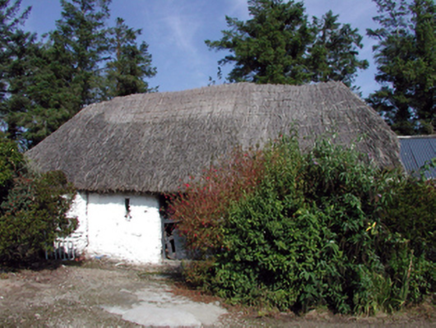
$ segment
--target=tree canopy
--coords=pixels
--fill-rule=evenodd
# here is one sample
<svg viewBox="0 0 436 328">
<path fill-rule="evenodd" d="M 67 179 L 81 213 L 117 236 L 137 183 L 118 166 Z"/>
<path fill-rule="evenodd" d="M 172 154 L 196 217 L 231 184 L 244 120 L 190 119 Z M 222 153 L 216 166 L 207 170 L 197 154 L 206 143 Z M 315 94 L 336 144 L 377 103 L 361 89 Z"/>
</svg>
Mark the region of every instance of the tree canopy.
<svg viewBox="0 0 436 328">
<path fill-rule="evenodd" d="M 131 28 L 122 17 L 111 21 L 110 14 L 111 0 L 60 0 L 62 11 L 55 28 L 42 38 L 24 30 L 23 25 L 32 8 L 20 8 L 22 0 L 0 0 L 0 127 L 10 139 L 19 141 L 23 150 L 36 145 L 84 107 L 92 103 L 130 94 L 157 91 L 147 83 L 156 74 L 148 44 L 140 40 L 141 29 Z M 340 17 L 330 10 L 321 17 L 308 17 L 303 0 L 248 0 L 249 18 L 245 21 L 226 16 L 228 29 L 223 31 L 221 39 L 204 41 L 211 50 L 228 52 L 219 62 L 219 72 L 224 64 L 232 66 L 226 78 L 228 82 L 246 81 L 255 83 L 298 84 L 332 81 L 339 81 L 356 90 L 355 79 L 359 71 L 368 68 L 368 62 L 358 57 L 362 45 L 362 37 L 357 29 L 340 21 Z M 367 102 L 381 114 L 398 134 L 434 133 L 436 128 L 436 111 L 434 107 L 436 70 L 435 46 L 436 42 L 436 6 L 432 0 L 374 0 L 380 13 L 373 19 L 379 24 L 378 28 L 366 31 L 368 35 L 378 41 L 373 50 L 377 67 L 376 80 L 381 87 L 367 98 Z"/>
<path fill-rule="evenodd" d="M 116 26 L 110 29 L 109 45 L 109 50 L 112 55 L 110 60 L 106 66 L 106 70 L 108 86 L 107 93 L 108 97 L 121 96 L 138 93 L 143 93 L 153 91 L 144 79 L 153 77 L 156 73 L 156 68 L 151 66 L 152 58 L 148 51 L 148 43 L 142 42 L 138 47 L 137 42 L 137 37 L 141 34 L 141 30 L 135 30 L 127 26 L 122 18 L 117 17 Z"/>
<path fill-rule="evenodd" d="M 434 100 L 436 96 L 436 6 L 432 0 L 403 0 L 399 1 L 385 0 L 374 0 L 377 4 L 380 15 L 373 18 L 381 26 L 377 29 L 368 29 L 368 35 L 378 40 L 378 44 L 374 46 L 375 58 L 377 65 L 376 81 L 381 84 L 381 88 L 369 96 L 368 103 L 379 112 L 398 134 L 406 135 L 435 133 L 436 127 L 436 108 Z"/>
<path fill-rule="evenodd" d="M 235 63 L 227 78 L 229 82 L 249 81 L 259 83 L 290 84 L 299 84 L 322 81 L 343 81 L 348 87 L 352 85 L 358 69 L 366 69 L 368 65 L 367 60 L 358 60 L 358 51 L 362 46 L 361 42 L 362 38 L 349 24 L 342 24 L 338 22 L 338 16 L 329 11 L 321 19 L 315 18 L 309 23 L 303 2 L 276 0 L 250 0 L 248 9 L 252 18 L 246 21 L 241 21 L 236 18 L 226 17 L 227 24 L 231 29 L 222 31 L 223 37 L 217 41 L 205 40 L 206 44 L 210 49 L 221 50 L 227 50 L 231 53 L 219 61 L 219 65 Z"/>
<path fill-rule="evenodd" d="M 43 39 L 37 41 L 36 35 L 23 31 L 20 27 L 32 8 L 28 8 L 20 13 L 21 0 L 10 3 L 10 0 L 0 0 L 0 33 L 2 37 L 0 43 L 0 110 L 2 125 L 9 138 L 18 140 L 24 149 L 34 146 L 50 134 L 84 107 L 92 103 L 110 99 L 117 96 L 154 91 L 145 80 L 156 75 L 156 68 L 152 66 L 151 57 L 146 43 L 137 44 L 137 37 L 142 30 L 135 30 L 126 25 L 123 19 L 118 18 L 115 27 L 109 27 L 110 12 L 109 7 L 111 0 L 61 0 L 62 11 L 61 18 L 56 21 L 56 28 L 48 33 Z"/>
</svg>

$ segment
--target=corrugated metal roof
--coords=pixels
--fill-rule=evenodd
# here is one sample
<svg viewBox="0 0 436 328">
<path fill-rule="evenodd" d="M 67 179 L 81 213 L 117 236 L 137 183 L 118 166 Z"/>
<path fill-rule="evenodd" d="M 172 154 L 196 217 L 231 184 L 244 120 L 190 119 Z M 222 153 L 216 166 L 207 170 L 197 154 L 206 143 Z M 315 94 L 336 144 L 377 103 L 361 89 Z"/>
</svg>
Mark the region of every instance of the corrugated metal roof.
<svg viewBox="0 0 436 328">
<path fill-rule="evenodd" d="M 429 136 L 419 136 L 403 137 L 399 137 L 401 147 L 400 154 L 402 162 L 407 172 L 411 173 L 418 172 L 421 167 L 427 162 L 436 157 L 436 135 Z M 425 173 L 426 178 L 431 178 L 436 179 L 436 170 L 434 168 Z"/>
</svg>

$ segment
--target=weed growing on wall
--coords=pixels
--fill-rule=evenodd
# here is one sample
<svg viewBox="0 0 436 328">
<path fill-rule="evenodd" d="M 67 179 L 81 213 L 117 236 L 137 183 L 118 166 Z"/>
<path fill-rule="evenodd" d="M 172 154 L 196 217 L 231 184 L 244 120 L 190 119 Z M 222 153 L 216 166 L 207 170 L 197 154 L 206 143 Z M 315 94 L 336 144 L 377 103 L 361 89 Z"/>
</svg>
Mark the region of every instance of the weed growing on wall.
<svg viewBox="0 0 436 328">
<path fill-rule="evenodd" d="M 189 247 L 198 260 L 187 266 L 185 272 L 187 281 L 232 302 L 264 306 L 281 310 L 293 309 L 305 311 L 316 306 L 326 306 L 339 313 L 374 313 L 380 310 L 391 311 L 398 309 L 408 302 L 418 302 L 435 288 L 435 264 L 425 246 L 435 242 L 432 233 L 421 229 L 434 229 L 436 211 L 428 213 L 436 200 L 434 189 L 427 183 L 404 177 L 400 172 L 379 170 L 364 153 L 334 145 L 328 140 L 318 141 L 310 152 L 301 154 L 296 136 L 282 136 L 259 151 L 236 151 L 231 159 L 205 173 L 202 177 L 187 185 L 185 192 L 174 198 L 170 208 L 174 218 L 180 221 L 180 230 L 187 237 Z M 412 224 L 409 213 L 412 199 L 422 212 L 421 220 Z M 416 198 L 406 199 L 411 192 Z"/>
</svg>

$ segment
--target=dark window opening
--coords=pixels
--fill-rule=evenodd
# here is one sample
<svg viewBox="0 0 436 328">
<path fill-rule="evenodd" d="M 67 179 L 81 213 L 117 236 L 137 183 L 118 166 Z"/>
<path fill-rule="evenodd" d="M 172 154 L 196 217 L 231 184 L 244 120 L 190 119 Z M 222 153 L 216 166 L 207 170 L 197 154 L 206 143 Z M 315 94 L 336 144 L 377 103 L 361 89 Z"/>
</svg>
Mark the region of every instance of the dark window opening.
<svg viewBox="0 0 436 328">
<path fill-rule="evenodd" d="M 164 231 L 165 251 L 165 257 L 169 259 L 175 259 L 177 258 L 175 241 L 174 239 L 175 225 L 174 223 L 165 223 L 164 226 Z"/>
<path fill-rule="evenodd" d="M 184 237 L 180 236 L 178 229 L 178 221 L 172 220 L 168 210 L 168 199 L 162 195 L 159 200 L 161 206 L 159 210 L 162 218 L 163 257 L 167 259 L 178 260 L 187 259 L 188 257 L 185 247 L 185 241 Z"/>
<path fill-rule="evenodd" d="M 126 212 L 125 216 L 127 219 L 131 219 L 131 217 L 130 210 L 131 212 L 130 205 L 130 200 L 129 198 L 125 198 L 125 208 Z"/>
</svg>

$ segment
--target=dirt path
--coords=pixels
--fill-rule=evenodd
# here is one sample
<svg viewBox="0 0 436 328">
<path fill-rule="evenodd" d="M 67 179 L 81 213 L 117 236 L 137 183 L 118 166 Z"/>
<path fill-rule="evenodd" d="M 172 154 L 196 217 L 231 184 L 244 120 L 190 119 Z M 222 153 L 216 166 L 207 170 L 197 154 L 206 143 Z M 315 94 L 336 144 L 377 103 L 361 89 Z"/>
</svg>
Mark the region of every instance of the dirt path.
<svg viewBox="0 0 436 328">
<path fill-rule="evenodd" d="M 186 297 L 171 293 L 175 281 L 167 275 L 142 267 L 124 266 L 101 262 L 90 262 L 81 267 L 62 265 L 54 270 L 22 271 L 15 273 L 2 274 L 0 281 L 0 327 L 130 327 L 155 326 L 178 327 L 227 326 L 228 312 L 216 302 L 205 303 L 193 301 Z"/>
<path fill-rule="evenodd" d="M 110 264 L 98 261 L 86 263 L 80 267 L 62 265 L 55 269 L 36 271 L 22 271 L 15 273 L 0 273 L 0 327 L 127 327 L 160 326 L 175 327 L 179 326 L 190 327 L 246 327 L 250 326 L 267 327 L 388 327 L 436 327 L 436 319 L 433 307 L 421 309 L 392 317 L 381 316 L 373 318 L 363 318 L 334 316 L 327 312 L 310 312 L 303 318 L 288 314 L 279 315 L 275 317 L 259 317 L 255 314 L 247 315 L 233 308 L 223 308 L 217 299 L 200 297 L 197 293 L 175 287 L 174 280 L 145 268 Z"/>
<path fill-rule="evenodd" d="M 8 279 L 0 280 L 0 326 L 33 327 L 73 327 L 104 326 L 137 327 L 139 326 L 125 321 L 119 317 L 109 313 L 103 309 L 101 305 L 135 304 L 136 297 L 122 291 L 124 289 L 128 290 L 142 287 L 141 280 L 131 271 L 122 272 L 117 270 L 106 270 L 62 266 L 55 270 L 43 270 L 38 272 L 24 271 L 17 273 L 8 273 Z"/>
</svg>

